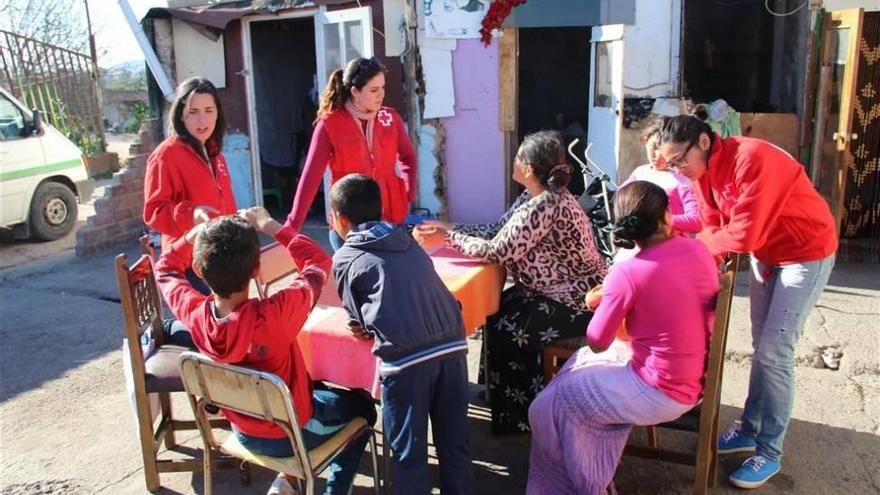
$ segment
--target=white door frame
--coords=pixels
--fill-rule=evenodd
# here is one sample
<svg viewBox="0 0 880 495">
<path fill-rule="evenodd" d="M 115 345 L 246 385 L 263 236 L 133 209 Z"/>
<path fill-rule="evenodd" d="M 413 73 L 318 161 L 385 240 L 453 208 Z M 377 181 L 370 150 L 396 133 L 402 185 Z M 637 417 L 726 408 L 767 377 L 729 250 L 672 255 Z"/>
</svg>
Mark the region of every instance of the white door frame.
<svg viewBox="0 0 880 495">
<path fill-rule="evenodd" d="M 619 24 L 593 27 L 591 36 L 590 81 L 588 105 L 588 141 L 594 141 L 594 138 L 607 136 L 610 134 L 598 128 L 601 119 L 606 123 L 610 120 L 596 118 L 603 115 L 594 112 L 608 112 L 613 127 L 611 135 L 613 139 L 610 164 L 607 155 L 595 155 L 591 156 L 603 171 L 609 175 L 613 182 L 617 182 L 620 128 L 622 124 L 623 100 L 623 59 L 624 53 L 623 38 L 624 26 Z M 603 107 L 594 107 L 595 102 L 597 54 L 597 45 L 601 42 L 611 42 L 610 48 L 614 47 L 613 56 L 611 60 L 611 81 L 612 85 L 611 106 L 607 110 Z M 609 147 L 600 145 L 598 150 L 607 149 Z"/>
<path fill-rule="evenodd" d="M 278 15 L 263 15 L 247 16 L 242 18 L 242 33 L 243 69 L 238 74 L 244 77 L 249 138 L 250 158 L 252 186 L 256 205 L 263 206 L 262 181 L 260 169 L 259 138 L 258 131 L 255 92 L 253 77 L 253 64 L 251 34 L 251 23 L 313 17 L 319 12 L 318 8 L 310 8 L 290 12 Z"/>
</svg>

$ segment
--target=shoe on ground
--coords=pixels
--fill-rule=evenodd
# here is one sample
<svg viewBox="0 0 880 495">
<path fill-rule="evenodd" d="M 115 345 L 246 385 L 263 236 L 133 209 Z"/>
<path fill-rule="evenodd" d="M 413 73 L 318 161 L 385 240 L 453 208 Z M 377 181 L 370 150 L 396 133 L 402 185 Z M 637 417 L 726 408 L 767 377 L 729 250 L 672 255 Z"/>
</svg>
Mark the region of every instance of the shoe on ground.
<svg viewBox="0 0 880 495">
<path fill-rule="evenodd" d="M 743 431 L 740 422 L 735 422 L 726 433 L 722 434 L 718 440 L 718 454 L 727 454 L 741 452 L 754 452 L 756 449 L 756 440 L 754 436 L 747 435 Z"/>
<path fill-rule="evenodd" d="M 730 475 L 729 480 L 731 484 L 739 488 L 752 489 L 757 488 L 763 485 L 773 476 L 781 470 L 781 464 L 761 455 L 753 455 L 746 460 L 743 464 Z"/>
<path fill-rule="evenodd" d="M 270 487 L 266 495 L 298 495 L 298 492 L 288 480 L 286 476 L 282 474 L 279 474 Z"/>
</svg>

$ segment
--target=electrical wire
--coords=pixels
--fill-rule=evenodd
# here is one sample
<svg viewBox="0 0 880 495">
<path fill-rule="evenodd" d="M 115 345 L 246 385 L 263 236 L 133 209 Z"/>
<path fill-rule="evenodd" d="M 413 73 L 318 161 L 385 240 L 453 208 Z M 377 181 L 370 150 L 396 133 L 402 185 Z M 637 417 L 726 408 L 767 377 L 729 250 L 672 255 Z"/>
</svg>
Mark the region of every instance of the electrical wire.
<svg viewBox="0 0 880 495">
<path fill-rule="evenodd" d="M 786 13 L 779 13 L 772 10 L 769 4 L 771 0 L 765 0 L 764 5 L 767 12 L 774 16 L 779 17 L 786 17 L 791 15 L 799 11 L 809 3 L 809 0 L 805 0 L 802 4 L 791 11 Z"/>
</svg>

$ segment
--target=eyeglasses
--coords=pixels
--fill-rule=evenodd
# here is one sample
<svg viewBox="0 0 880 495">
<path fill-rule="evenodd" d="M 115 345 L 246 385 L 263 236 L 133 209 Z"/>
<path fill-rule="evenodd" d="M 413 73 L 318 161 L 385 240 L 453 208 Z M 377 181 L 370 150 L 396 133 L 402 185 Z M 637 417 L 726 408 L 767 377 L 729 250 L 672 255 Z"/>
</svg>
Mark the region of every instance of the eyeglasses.
<svg viewBox="0 0 880 495">
<path fill-rule="evenodd" d="M 683 153 L 673 160 L 667 161 L 667 166 L 675 170 L 679 170 L 687 167 L 688 165 L 686 158 L 691 148 L 697 143 L 693 140 L 688 146 Z"/>
</svg>

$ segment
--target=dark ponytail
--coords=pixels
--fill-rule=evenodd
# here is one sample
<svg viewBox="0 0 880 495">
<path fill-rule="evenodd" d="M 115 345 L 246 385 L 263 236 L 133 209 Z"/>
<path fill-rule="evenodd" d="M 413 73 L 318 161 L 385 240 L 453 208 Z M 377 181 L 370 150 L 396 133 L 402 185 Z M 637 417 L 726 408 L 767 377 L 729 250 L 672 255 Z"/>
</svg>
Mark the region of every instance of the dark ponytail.
<svg viewBox="0 0 880 495">
<path fill-rule="evenodd" d="M 673 117 L 663 117 L 661 121 L 659 133 L 659 143 L 663 144 L 671 142 L 676 143 L 697 143 L 701 134 L 707 134 L 712 143 L 715 135 L 710 126 L 698 117 L 690 115 L 680 115 Z"/>
<path fill-rule="evenodd" d="M 357 58 L 350 61 L 344 69 L 337 69 L 333 71 L 321 96 L 320 104 L 317 114 L 317 120 L 337 109 L 342 108 L 351 95 L 351 88 L 362 89 L 371 79 L 380 73 L 385 73 L 385 67 L 375 58 Z"/>
<path fill-rule="evenodd" d="M 517 153 L 517 160 L 523 163 L 531 165 L 540 183 L 552 191 L 557 192 L 566 188 L 571 178 L 572 170 L 571 166 L 566 163 L 564 146 L 560 133 L 556 131 L 541 131 L 526 136 L 521 144 Z"/>
<path fill-rule="evenodd" d="M 636 241 L 643 240 L 657 232 L 660 221 L 664 218 L 668 205 L 668 198 L 664 190 L 651 182 L 643 181 L 634 181 L 620 188 L 616 194 L 614 200 L 615 221 L 613 227 L 614 244 L 619 247 L 630 249 L 635 247 Z"/>
</svg>

